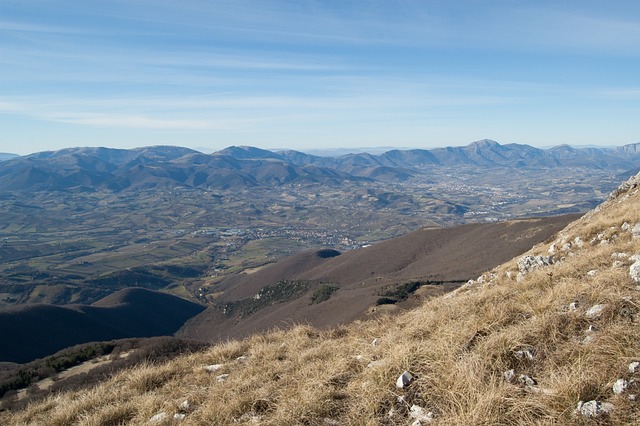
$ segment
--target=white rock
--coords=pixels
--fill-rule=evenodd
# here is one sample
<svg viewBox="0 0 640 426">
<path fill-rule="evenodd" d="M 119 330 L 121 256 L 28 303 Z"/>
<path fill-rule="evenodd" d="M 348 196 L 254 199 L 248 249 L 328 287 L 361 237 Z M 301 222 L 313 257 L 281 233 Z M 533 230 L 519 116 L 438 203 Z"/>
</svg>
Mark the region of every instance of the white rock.
<svg viewBox="0 0 640 426">
<path fill-rule="evenodd" d="M 597 331 L 597 328 L 593 325 L 589 325 L 589 326 L 586 331 L 586 333 L 593 333 Z"/>
<path fill-rule="evenodd" d="M 186 414 L 184 413 L 177 413 L 172 417 L 176 420 L 181 421 L 185 419 L 186 418 Z"/>
<path fill-rule="evenodd" d="M 150 418 L 149 422 L 153 424 L 157 424 L 165 421 L 169 418 L 168 414 L 165 412 L 159 412 Z"/>
<path fill-rule="evenodd" d="M 185 412 L 191 411 L 193 407 L 189 400 L 185 400 L 180 404 L 178 408 L 182 411 Z"/>
<path fill-rule="evenodd" d="M 629 273 L 632 280 L 637 283 L 640 283 L 640 260 L 638 260 L 630 266 Z"/>
<path fill-rule="evenodd" d="M 240 356 L 236 358 L 236 361 L 241 362 L 246 362 L 248 360 L 248 356 L 242 355 L 244 356 Z"/>
<path fill-rule="evenodd" d="M 569 251 L 571 249 L 572 245 L 571 243 L 565 243 L 561 248 L 562 251 Z"/>
<path fill-rule="evenodd" d="M 519 384 L 520 383 L 527 386 L 533 386 L 537 385 L 537 383 L 534 379 L 529 376 L 522 374 L 518 377 Z"/>
<path fill-rule="evenodd" d="M 575 245 L 579 248 L 583 247 L 584 243 L 582 239 L 580 237 L 576 237 L 573 241 L 574 245 Z"/>
<path fill-rule="evenodd" d="M 406 371 L 404 371 L 398 378 L 396 382 L 396 387 L 400 389 L 406 388 L 414 379 L 414 377 L 410 372 Z"/>
<path fill-rule="evenodd" d="M 601 316 L 602 313 L 606 305 L 602 304 L 597 304 L 589 308 L 585 314 L 585 316 L 589 319 L 594 319 L 600 316 Z"/>
<path fill-rule="evenodd" d="M 229 374 L 223 374 L 216 376 L 216 382 L 223 382 L 228 378 Z"/>
<path fill-rule="evenodd" d="M 587 272 L 587 275 L 591 277 L 595 277 L 597 275 L 598 271 L 596 270 L 591 270 Z"/>
<path fill-rule="evenodd" d="M 639 238 L 640 236 L 640 223 L 635 225 L 634 226 L 631 231 L 632 233 L 633 238 Z"/>
<path fill-rule="evenodd" d="M 379 340 L 378 338 L 374 338 L 372 342 L 371 341 L 371 346 L 375 347 L 379 345 Z"/>
<path fill-rule="evenodd" d="M 626 380 L 622 378 L 618 379 L 617 379 L 613 386 L 613 393 L 617 395 L 618 395 L 624 392 L 627 388 L 629 384 L 630 383 Z"/>
<path fill-rule="evenodd" d="M 368 363 L 367 368 L 374 368 L 380 366 L 381 366 L 385 363 L 384 362 L 383 360 L 376 360 L 374 361 L 370 361 L 372 362 Z"/>
<path fill-rule="evenodd" d="M 619 260 L 615 260 L 612 265 L 612 268 L 620 268 L 624 266 L 624 262 L 623 262 Z"/>
<path fill-rule="evenodd" d="M 624 222 L 621 227 L 621 230 L 626 231 L 630 230 L 631 228 L 631 226 L 626 222 Z"/>
<path fill-rule="evenodd" d="M 576 412 L 583 416 L 589 418 L 597 418 L 607 414 L 613 410 L 614 406 L 610 403 L 593 400 L 587 402 L 579 401 Z"/>
<path fill-rule="evenodd" d="M 536 256 L 528 255 L 521 257 L 518 261 L 518 267 L 520 272 L 524 274 L 532 270 L 548 266 L 553 264 L 553 258 L 550 256 Z"/>
<path fill-rule="evenodd" d="M 636 361 L 632 362 L 631 362 L 628 367 L 629 372 L 633 374 L 639 371 L 640 371 L 640 362 Z"/>
<path fill-rule="evenodd" d="M 515 370 L 511 369 L 504 372 L 503 375 L 504 380 L 508 383 L 512 383 L 514 381 L 515 377 Z"/>
<path fill-rule="evenodd" d="M 629 258 L 629 254 L 620 252 L 616 252 L 611 255 L 611 257 L 614 259 L 625 259 Z"/>
<path fill-rule="evenodd" d="M 568 310 L 570 311 L 574 311 L 578 309 L 579 304 L 576 300 L 568 305 Z"/>
<path fill-rule="evenodd" d="M 532 350 L 528 348 L 523 349 L 515 351 L 514 356 L 519 359 L 533 360 L 534 358 L 534 354 Z"/>
<path fill-rule="evenodd" d="M 213 365 L 208 365 L 204 367 L 203 367 L 205 371 L 209 372 L 209 373 L 217 371 L 221 369 L 225 365 L 221 364 L 211 364 Z"/>
<path fill-rule="evenodd" d="M 591 343 L 595 340 L 595 336 L 591 334 L 589 335 L 588 335 L 583 339 L 582 343 L 586 345 Z"/>
<path fill-rule="evenodd" d="M 409 416 L 414 419 L 420 424 L 425 423 L 430 423 L 433 419 L 433 412 L 427 412 L 424 408 L 417 405 L 412 405 L 409 412 Z"/>
</svg>

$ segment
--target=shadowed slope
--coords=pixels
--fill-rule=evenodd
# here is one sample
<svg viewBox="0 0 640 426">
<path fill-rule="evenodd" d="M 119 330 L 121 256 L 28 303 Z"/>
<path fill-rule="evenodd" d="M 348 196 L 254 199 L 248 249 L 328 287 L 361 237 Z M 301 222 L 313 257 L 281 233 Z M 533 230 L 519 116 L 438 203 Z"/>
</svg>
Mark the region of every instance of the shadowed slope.
<svg viewBox="0 0 640 426">
<path fill-rule="evenodd" d="M 0 310 L 0 361 L 25 362 L 51 354 L 66 347 L 81 343 L 129 337 L 144 337 L 166 335 L 171 335 L 186 321 L 204 309 L 201 305 L 170 295 L 145 289 L 129 288 L 115 293 L 93 305 L 70 305 L 66 306 L 44 305 L 17 305 Z"/>
</svg>

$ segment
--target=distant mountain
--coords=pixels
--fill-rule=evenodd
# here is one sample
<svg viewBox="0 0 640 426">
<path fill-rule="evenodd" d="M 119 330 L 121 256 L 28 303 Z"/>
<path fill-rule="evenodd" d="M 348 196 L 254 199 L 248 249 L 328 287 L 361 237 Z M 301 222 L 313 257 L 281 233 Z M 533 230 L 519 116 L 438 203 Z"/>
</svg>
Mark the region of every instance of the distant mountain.
<svg viewBox="0 0 640 426">
<path fill-rule="evenodd" d="M 516 144 L 501 145 L 493 140 L 481 140 L 464 147 L 452 147 L 431 149 L 391 150 L 381 154 L 353 153 L 335 157 L 323 157 L 292 150 L 275 152 L 248 146 L 232 146 L 209 155 L 186 148 L 167 146 L 144 147 L 129 150 L 102 148 L 70 148 L 57 151 L 48 151 L 5 160 L 0 171 L 0 190 L 85 190 L 105 189 L 115 191 L 162 187 L 211 188 L 231 189 L 292 184 L 309 184 L 340 185 L 343 181 L 374 180 L 397 183 L 404 181 L 433 167 L 533 168 L 578 167 L 595 168 L 620 173 L 640 167 L 640 143 L 614 148 L 576 148 L 566 145 L 545 149 Z"/>
<path fill-rule="evenodd" d="M 217 307 L 210 307 L 184 325 L 176 336 L 208 340 L 222 340 L 242 337 L 288 323 L 304 322 L 319 327 L 332 326 L 364 317 L 372 309 L 389 308 L 389 303 L 400 297 L 394 305 L 405 306 L 412 302 L 401 298 L 408 296 L 420 285 L 425 284 L 421 290 L 437 294 L 451 289 L 493 267 L 525 251 L 533 245 L 546 239 L 578 217 L 576 214 L 550 218 L 522 220 L 490 224 L 475 224 L 446 228 L 427 228 L 368 247 L 341 253 L 330 249 L 309 251 L 287 258 L 251 274 L 241 273 L 229 276 L 215 286 Z M 331 296 L 319 303 L 314 303 L 314 297 L 319 297 L 328 292 Z M 386 306 L 376 307 L 380 302 Z"/>
<path fill-rule="evenodd" d="M 8 160 L 14 158 L 19 156 L 17 154 L 5 153 L 0 153 L 0 162 Z"/>
<path fill-rule="evenodd" d="M 173 334 L 186 321 L 203 310 L 203 306 L 171 295 L 141 288 L 129 288 L 117 292 L 91 305 L 68 305 L 62 306 L 37 304 L 19 305 L 0 309 L 0 362 L 6 361 L 23 363 L 54 353 L 63 348 L 82 343 L 132 337 L 147 337 Z"/>
</svg>

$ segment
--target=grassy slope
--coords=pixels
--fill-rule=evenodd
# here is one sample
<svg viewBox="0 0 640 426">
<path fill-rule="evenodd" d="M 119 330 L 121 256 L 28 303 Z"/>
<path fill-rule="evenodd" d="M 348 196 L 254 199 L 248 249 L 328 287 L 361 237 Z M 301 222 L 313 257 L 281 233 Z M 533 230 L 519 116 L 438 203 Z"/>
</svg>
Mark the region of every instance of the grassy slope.
<svg viewBox="0 0 640 426">
<path fill-rule="evenodd" d="M 640 224 L 640 188 L 632 188 L 561 231 L 559 241 L 581 237 L 585 245 L 556 254 L 557 264 L 527 274 L 522 281 L 516 281 L 517 258 L 484 275 L 489 284 L 472 283 L 451 294 L 427 301 L 423 306 L 401 315 L 350 325 L 322 332 L 303 326 L 218 345 L 205 352 L 184 356 L 162 365 L 149 365 L 119 374 L 93 390 L 59 395 L 16 413 L 0 413 L 1 424 L 144 424 L 161 411 L 168 413 L 167 425 L 183 400 L 193 405 L 180 425 L 249 423 L 273 425 L 294 424 L 411 424 L 407 411 L 413 403 L 435 413 L 434 425 L 589 424 L 638 424 L 640 403 L 612 393 L 612 384 L 619 378 L 633 378 L 626 368 L 631 361 L 640 360 L 639 293 L 629 276 L 629 260 L 614 268 L 613 252 L 640 254 L 640 238 L 633 239 L 630 232 L 621 230 L 623 223 Z M 578 401 L 595 399 L 611 402 L 616 406 L 609 417 L 596 421 L 572 415 Z M 503 372 L 509 369 L 533 377 L 538 384 L 532 387 L 504 382 Z M 418 378 L 407 390 L 397 390 L 394 381 L 403 370 L 410 370 Z M 595 304 L 605 305 L 600 317 L 588 319 L 586 311 Z M 518 359 L 515 352 L 530 347 L 535 355 L 531 361 Z M 547 254 L 549 243 L 533 247 L 530 254 Z M 224 366 L 214 373 L 207 373 L 202 366 L 217 363 Z M 229 374 L 223 382 L 216 378 L 220 374 Z M 567 306 L 577 301 L 576 310 Z M 596 331 L 587 331 L 592 324 Z"/>
</svg>

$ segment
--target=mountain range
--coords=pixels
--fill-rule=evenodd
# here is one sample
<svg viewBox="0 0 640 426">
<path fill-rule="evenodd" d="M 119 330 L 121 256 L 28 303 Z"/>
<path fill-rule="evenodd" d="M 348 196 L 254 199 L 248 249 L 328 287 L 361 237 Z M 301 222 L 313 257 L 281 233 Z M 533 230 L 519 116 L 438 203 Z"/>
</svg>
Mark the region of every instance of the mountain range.
<svg viewBox="0 0 640 426">
<path fill-rule="evenodd" d="M 186 148 L 168 146 L 158 146 L 126 150 L 103 148 L 70 148 L 5 159 L 0 168 L 0 190 L 26 191 L 41 190 L 81 190 L 90 191 L 98 189 L 117 191 L 159 187 L 228 188 L 313 183 L 327 185 L 337 185 L 346 180 L 356 181 L 364 179 L 399 182 L 431 167 L 449 167 L 472 166 L 488 168 L 495 167 L 525 169 L 530 167 L 547 168 L 588 167 L 622 172 L 640 167 L 640 143 L 611 148 L 573 148 L 567 145 L 544 149 L 518 144 L 500 144 L 491 140 L 480 140 L 467 146 L 430 149 L 391 150 L 381 154 L 357 153 L 334 157 L 323 157 L 292 150 L 274 152 L 252 147 L 230 147 L 211 154 L 205 154 Z"/>
</svg>

